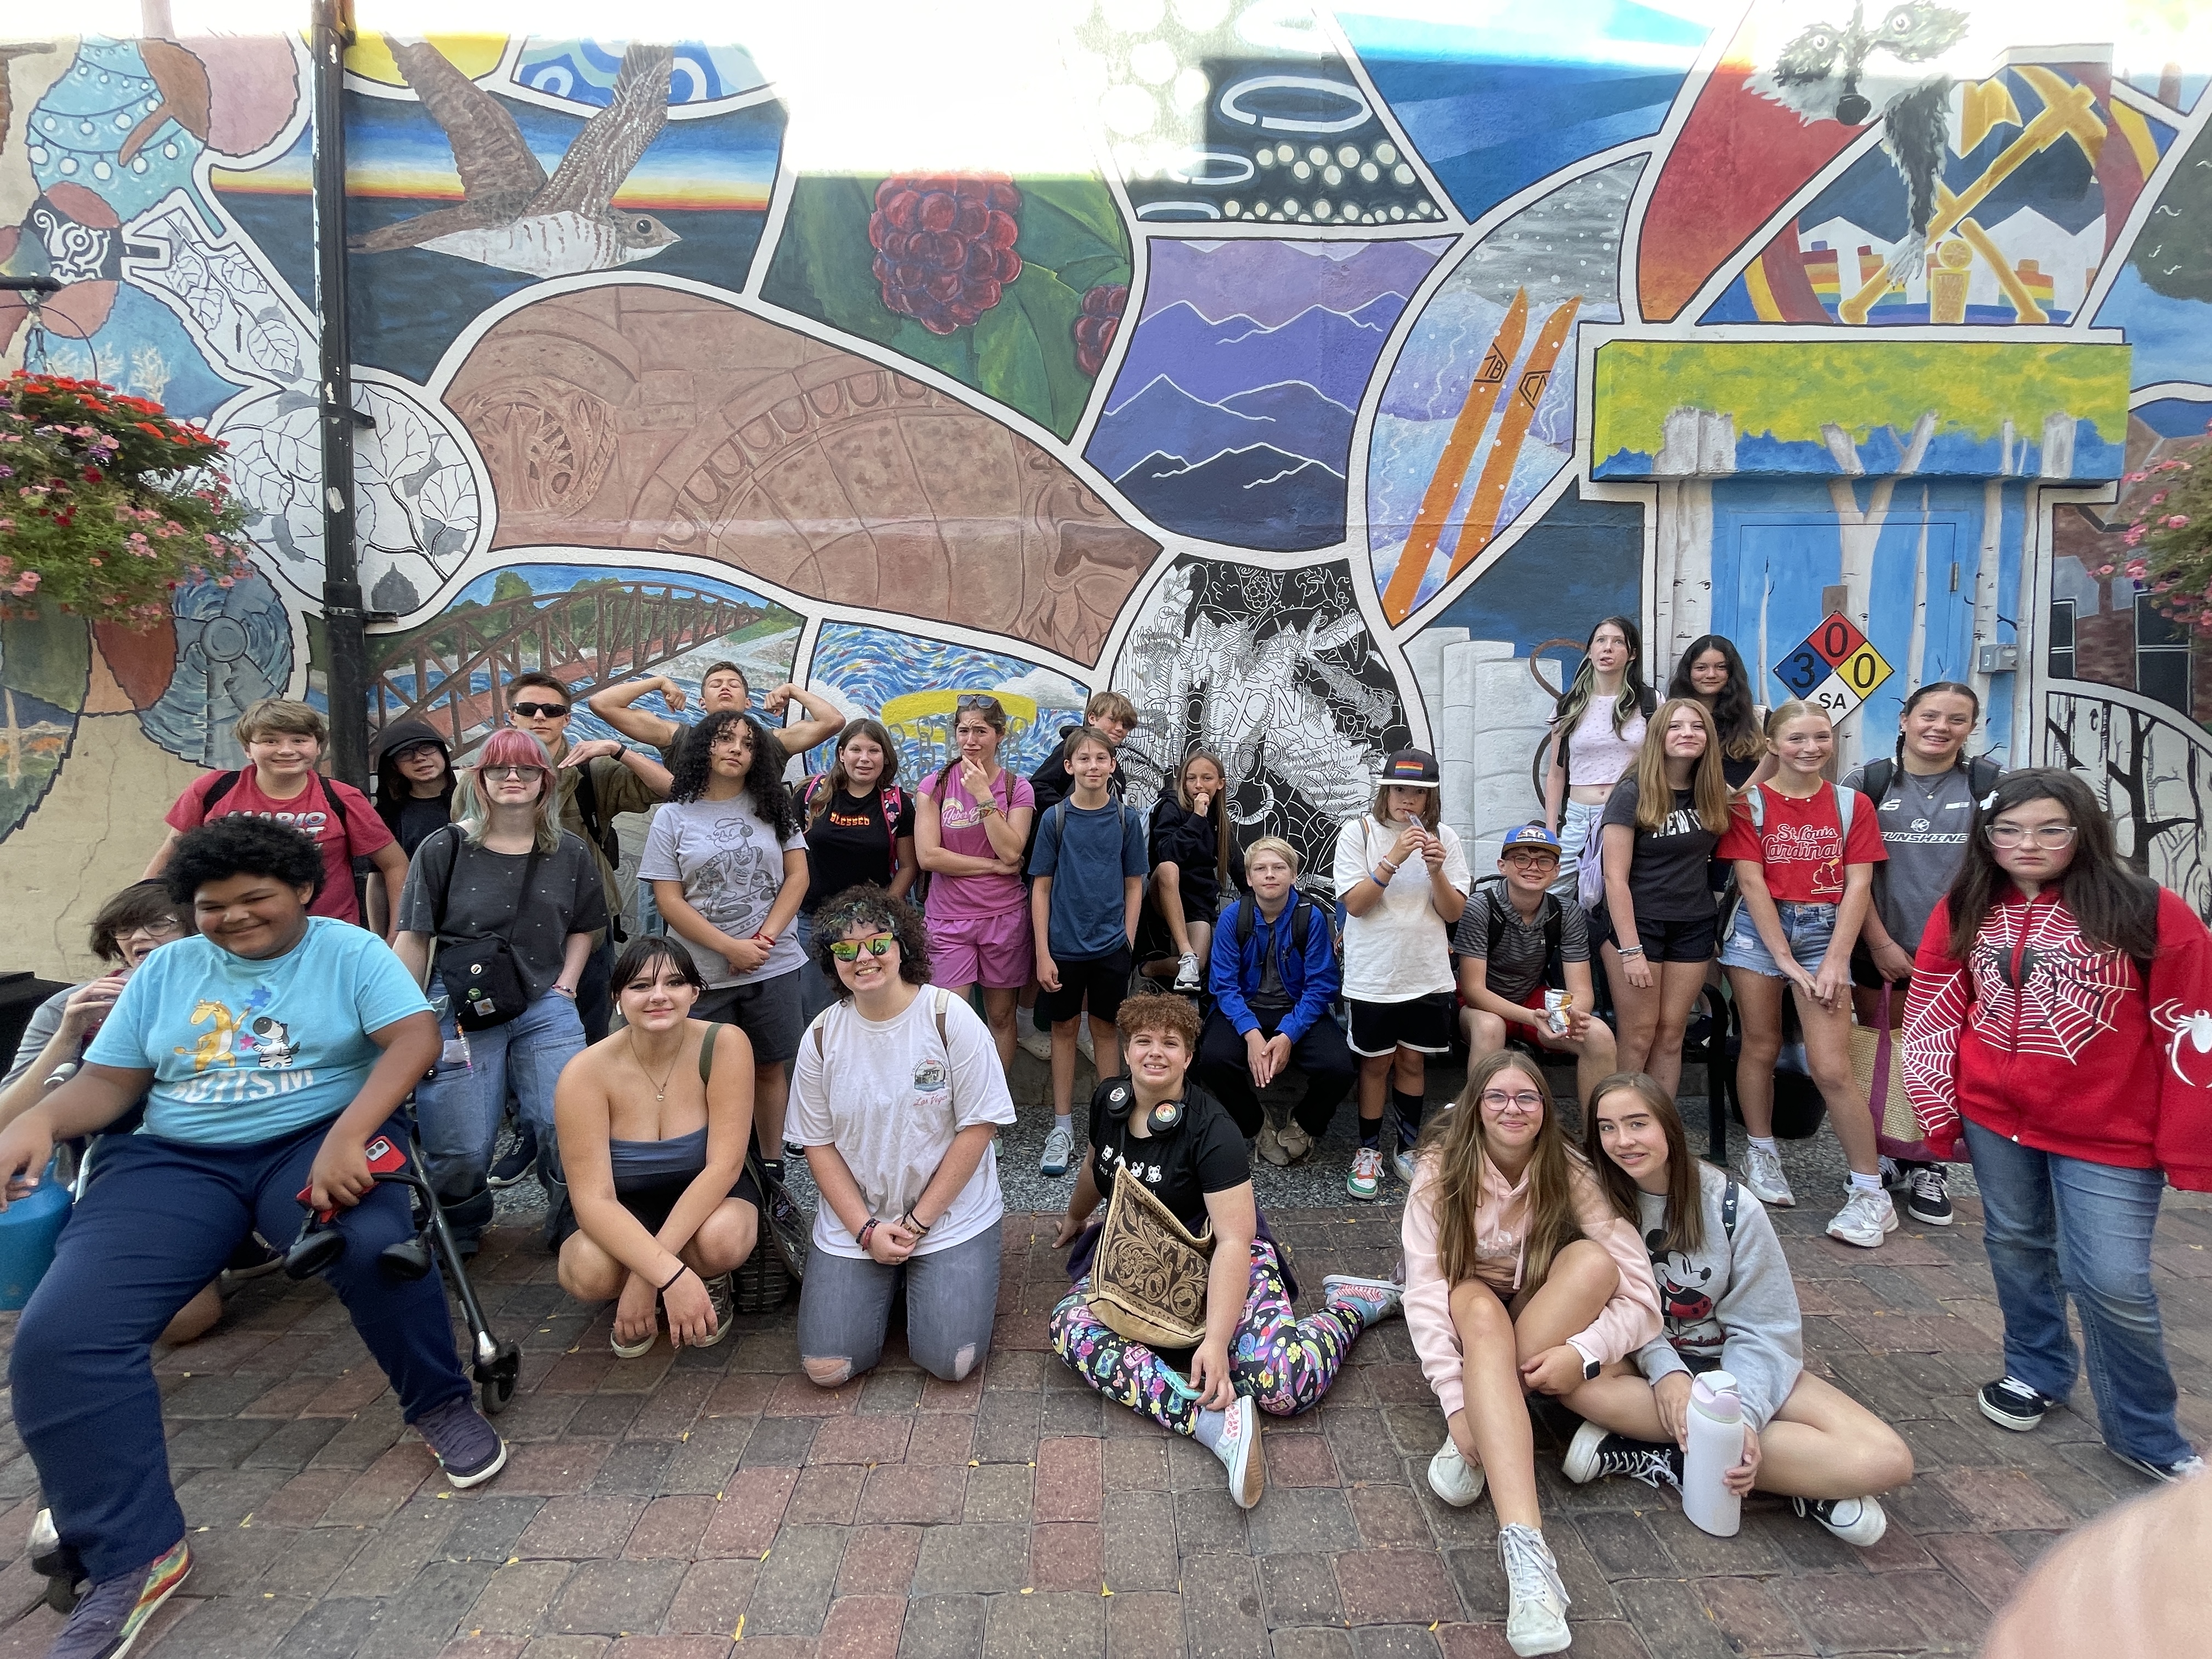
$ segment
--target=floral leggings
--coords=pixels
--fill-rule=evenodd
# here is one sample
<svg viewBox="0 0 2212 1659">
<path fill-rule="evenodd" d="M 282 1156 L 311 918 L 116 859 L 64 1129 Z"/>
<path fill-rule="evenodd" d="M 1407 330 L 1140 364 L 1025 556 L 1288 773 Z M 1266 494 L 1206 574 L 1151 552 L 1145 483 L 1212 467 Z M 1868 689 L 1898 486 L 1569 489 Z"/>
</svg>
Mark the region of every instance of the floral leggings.
<svg viewBox="0 0 2212 1659">
<path fill-rule="evenodd" d="M 1357 1314 L 1327 1308 L 1303 1320 L 1296 1319 L 1273 1247 L 1265 1240 L 1254 1240 L 1249 1295 L 1231 1353 L 1235 1389 L 1274 1416 L 1295 1416 L 1316 1404 L 1329 1387 L 1364 1327 Z M 1122 1338 L 1097 1320 L 1089 1306 L 1087 1277 L 1055 1308 L 1049 1326 L 1054 1348 L 1063 1360 L 1103 1395 L 1185 1436 L 1194 1434 L 1200 1406 L 1185 1378 L 1147 1346 Z"/>
</svg>

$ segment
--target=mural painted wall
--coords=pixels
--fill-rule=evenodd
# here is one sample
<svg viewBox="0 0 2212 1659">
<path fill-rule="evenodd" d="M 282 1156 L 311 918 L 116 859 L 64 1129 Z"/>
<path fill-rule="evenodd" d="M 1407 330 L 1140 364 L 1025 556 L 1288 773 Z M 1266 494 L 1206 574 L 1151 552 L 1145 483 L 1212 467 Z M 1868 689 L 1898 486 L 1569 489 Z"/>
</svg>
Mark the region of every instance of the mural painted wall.
<svg viewBox="0 0 2212 1659">
<path fill-rule="evenodd" d="M 910 776 L 939 763 L 957 694 L 994 690 L 1017 715 L 1011 756 L 1033 767 L 1095 688 L 1122 688 L 1146 712 L 1127 763 L 1142 800 L 1198 743 L 1224 757 L 1239 823 L 1322 849 L 1393 745 L 1425 743 L 1443 760 L 1447 816 L 1479 842 L 1530 814 L 1549 702 L 1599 614 L 1640 616 L 1657 674 L 1699 632 L 1729 633 L 1774 702 L 1799 641 L 1840 608 L 1893 672 L 1844 723 L 1846 753 L 1886 750 L 1902 696 L 1925 678 L 1966 678 L 1987 696 L 1983 747 L 2084 770 L 2144 864 L 2212 910 L 2202 841 L 2212 778 L 2212 653 L 2105 575 L 2144 468 L 2203 434 L 2212 405 L 2212 35 L 2174 7 L 2091 20 L 1915 0 L 1882 14 L 1820 0 L 1504 0 L 1493 6 L 1101 0 L 1001 14 L 1024 73 L 1024 123 L 1060 123 L 1049 146 L 915 94 L 889 107 L 901 46 L 817 9 L 812 59 L 702 8 L 695 39 L 667 43 L 495 33 L 391 38 L 367 5 L 346 87 L 360 570 L 374 610 L 371 725 L 410 714 L 480 743 L 501 677 L 546 666 L 578 688 L 735 657 L 763 690 L 787 677 L 891 725 Z M 43 303 L 0 294 L 0 362 L 109 380 L 216 429 L 253 516 L 254 575 L 177 593 L 164 626 L 137 635 L 52 614 L 0 619 L 0 966 L 82 969 L 82 919 L 144 864 L 168 799 L 201 767 L 237 764 L 236 712 L 272 692 L 324 702 L 307 62 L 297 40 L 39 39 L 0 43 L 0 272 L 58 279 Z"/>
</svg>

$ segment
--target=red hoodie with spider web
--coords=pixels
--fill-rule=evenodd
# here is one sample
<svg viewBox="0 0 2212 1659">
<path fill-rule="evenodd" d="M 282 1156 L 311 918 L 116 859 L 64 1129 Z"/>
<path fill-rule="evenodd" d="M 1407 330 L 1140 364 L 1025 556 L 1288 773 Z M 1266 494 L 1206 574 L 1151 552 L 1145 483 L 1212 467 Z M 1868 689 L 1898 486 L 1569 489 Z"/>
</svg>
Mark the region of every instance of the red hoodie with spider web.
<svg viewBox="0 0 2212 1659">
<path fill-rule="evenodd" d="M 1965 963 L 1950 957 L 1948 900 L 1936 906 L 1915 960 L 1901 1051 L 1905 1085 L 1929 1146 L 1946 1159 L 1961 1158 L 1961 1115 L 2032 1148 L 2117 1167 L 2163 1169 L 2174 1187 L 2212 1192 L 2212 936 L 2180 896 L 2161 888 L 2157 912 L 2158 951 L 2146 968 L 2120 951 L 2092 950 L 2054 888 L 2028 900 L 2012 890 L 1994 904 Z"/>
</svg>

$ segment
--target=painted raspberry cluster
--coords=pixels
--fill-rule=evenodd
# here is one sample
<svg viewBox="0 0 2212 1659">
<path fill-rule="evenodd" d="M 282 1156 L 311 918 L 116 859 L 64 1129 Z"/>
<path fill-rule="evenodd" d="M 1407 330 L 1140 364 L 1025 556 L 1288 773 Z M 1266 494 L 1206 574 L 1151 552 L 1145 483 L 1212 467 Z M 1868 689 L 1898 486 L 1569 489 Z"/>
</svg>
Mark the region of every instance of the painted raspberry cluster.
<svg viewBox="0 0 2212 1659">
<path fill-rule="evenodd" d="M 912 317 L 932 333 L 945 336 L 971 324 L 1000 301 L 1005 288 L 1021 273 L 1023 261 L 1015 248 L 1022 198 L 1012 180 L 1001 174 L 890 176 L 877 189 L 868 228 L 884 306 L 895 313 Z"/>
<path fill-rule="evenodd" d="M 209 579 L 228 586 L 246 573 L 246 547 L 237 536 L 246 517 L 220 469 L 224 446 L 201 428 L 170 418 L 158 404 L 125 394 L 101 382 L 19 372 L 0 381 L 0 617 L 37 617 L 49 605 L 74 615 L 141 629 L 166 619 L 173 588 Z"/>
<path fill-rule="evenodd" d="M 1087 377 L 1095 377 L 1102 368 L 1115 338 L 1128 299 L 1127 284 L 1101 284 L 1090 289 L 1082 298 L 1080 313 L 1073 325 L 1079 369 Z"/>
</svg>

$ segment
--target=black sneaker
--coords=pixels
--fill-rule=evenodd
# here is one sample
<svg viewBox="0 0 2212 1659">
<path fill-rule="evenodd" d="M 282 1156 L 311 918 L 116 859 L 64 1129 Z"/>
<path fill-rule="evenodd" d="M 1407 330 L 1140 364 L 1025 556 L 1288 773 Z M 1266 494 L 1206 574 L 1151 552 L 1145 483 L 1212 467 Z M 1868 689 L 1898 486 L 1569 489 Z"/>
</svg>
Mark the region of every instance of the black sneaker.
<svg viewBox="0 0 2212 1659">
<path fill-rule="evenodd" d="M 520 1127 L 506 1153 L 496 1160 L 489 1171 L 488 1184 L 493 1190 L 503 1190 L 519 1184 L 531 1174 L 536 1164 L 538 1151 L 534 1130 L 527 1126 Z"/>
<path fill-rule="evenodd" d="M 188 1545 L 181 1540 L 161 1556 L 138 1571 L 95 1583 L 78 1604 L 47 1651 L 50 1659 L 120 1659 L 131 1650 L 153 1616 L 188 1576 L 194 1562 Z"/>
<path fill-rule="evenodd" d="M 461 1490 L 492 1479 L 507 1460 L 507 1446 L 477 1408 L 471 1395 L 465 1395 L 422 1413 L 413 1425 L 438 1459 L 450 1485 Z"/>
<path fill-rule="evenodd" d="M 1905 1166 L 1908 1193 L 1904 1207 L 1910 1218 L 1928 1225 L 1946 1226 L 1953 1224 L 1955 1218 L 1952 1202 L 1948 1195 L 1947 1174 L 1941 1164 L 1915 1163 Z"/>
<path fill-rule="evenodd" d="M 2063 1402 L 2044 1395 L 2009 1376 L 1984 1386 L 1978 1392 L 1978 1402 L 1982 1413 L 1990 1421 L 2007 1429 L 2025 1432 L 2037 1427 L 2049 1409 Z"/>
<path fill-rule="evenodd" d="M 2113 1455 L 2128 1466 L 2161 1482 L 2172 1483 L 2203 1477 L 2208 1471 L 2204 1459 L 2193 1454 L 2171 1464 L 2157 1464 L 2114 1451 Z"/>
<path fill-rule="evenodd" d="M 1664 1484 L 1680 1490 L 1682 1454 L 1677 1446 L 1642 1442 L 1605 1431 L 1595 1423 L 1584 1422 L 1576 1433 L 1563 1462 L 1563 1472 L 1577 1485 L 1612 1475 L 1626 1476 L 1656 1488 Z"/>
</svg>

